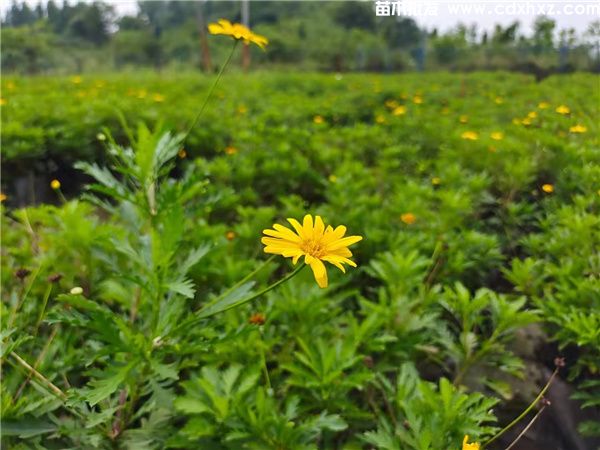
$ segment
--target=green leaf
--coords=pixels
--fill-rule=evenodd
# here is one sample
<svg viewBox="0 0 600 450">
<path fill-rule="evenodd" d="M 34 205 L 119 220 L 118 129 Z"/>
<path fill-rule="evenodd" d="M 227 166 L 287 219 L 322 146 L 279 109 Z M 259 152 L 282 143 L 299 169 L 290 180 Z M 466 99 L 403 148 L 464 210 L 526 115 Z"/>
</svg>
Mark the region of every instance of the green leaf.
<svg viewBox="0 0 600 450">
<path fill-rule="evenodd" d="M 181 280 L 175 281 L 168 283 L 166 287 L 171 291 L 175 292 L 187 298 L 193 298 L 195 291 L 194 283 L 189 279 L 183 279 Z"/>
<path fill-rule="evenodd" d="M 91 406 L 93 406 L 113 394 L 125 380 L 129 372 L 138 362 L 136 361 L 132 361 L 127 365 L 115 370 L 113 369 L 111 374 L 104 378 L 93 380 L 88 384 L 93 388 L 84 390 L 83 397 Z"/>
<path fill-rule="evenodd" d="M 42 434 L 54 432 L 57 430 L 56 425 L 47 421 L 35 419 L 25 419 L 20 421 L 8 420 L 0 420 L 0 428 L 2 436 L 17 436 L 24 439 Z"/>
</svg>

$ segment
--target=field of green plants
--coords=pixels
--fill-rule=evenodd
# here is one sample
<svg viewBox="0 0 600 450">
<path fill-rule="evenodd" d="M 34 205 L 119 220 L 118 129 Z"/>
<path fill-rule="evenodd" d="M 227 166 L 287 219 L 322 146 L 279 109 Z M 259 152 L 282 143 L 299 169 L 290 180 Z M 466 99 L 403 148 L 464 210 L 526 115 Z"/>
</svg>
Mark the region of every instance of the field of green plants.
<svg viewBox="0 0 600 450">
<path fill-rule="evenodd" d="M 192 74 L 133 74 L 2 79 L 2 445 L 14 449 L 339 449 L 434 450 L 506 448 L 533 418 L 538 449 L 584 449 L 598 446 L 600 393 L 600 207 L 599 76 L 588 74 L 556 76 L 537 83 L 533 77 L 504 73 L 375 75 L 363 74 L 234 73 L 223 76 L 198 123 L 187 133 L 215 77 Z M 315 217 L 313 236 L 305 222 L 298 232 L 304 243 L 319 245 L 318 216 L 329 226 L 363 238 L 350 247 L 356 267 L 345 266 L 345 274 L 327 261 L 328 285 L 324 287 L 313 264 L 265 253 L 264 229 L 293 229 L 288 217 L 302 222 L 307 213 Z M 332 248 L 332 263 L 349 254 Z M 568 394 L 552 398 L 557 385 Z M 518 424 L 501 433 L 517 417 Z"/>
</svg>

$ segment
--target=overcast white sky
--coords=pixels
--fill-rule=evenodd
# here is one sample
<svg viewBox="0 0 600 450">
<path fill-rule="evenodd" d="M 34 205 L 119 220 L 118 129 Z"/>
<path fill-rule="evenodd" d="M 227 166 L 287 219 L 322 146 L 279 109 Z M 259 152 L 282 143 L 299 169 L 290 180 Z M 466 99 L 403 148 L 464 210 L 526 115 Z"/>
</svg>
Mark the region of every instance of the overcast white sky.
<svg viewBox="0 0 600 450">
<path fill-rule="evenodd" d="M 546 15 L 557 21 L 557 28 L 575 28 L 578 34 L 584 32 L 592 21 L 600 19 L 600 1 L 594 0 L 563 1 L 557 0 L 406 0 L 400 0 L 401 12 L 414 18 L 419 24 L 428 28 L 436 27 L 441 30 L 450 29 L 460 22 L 468 25 L 477 24 L 479 30 L 490 30 L 497 24 L 507 25 L 518 19 L 521 23 L 521 31 L 529 34 L 533 22 L 538 15 Z M 134 14 L 137 10 L 137 4 L 135 0 L 103 0 L 109 4 L 113 4 L 118 14 Z M 0 0 L 0 9 L 3 15 L 10 6 L 10 0 Z M 38 3 L 38 0 L 26 0 L 27 3 L 33 6 Z M 312 0 L 318 9 L 319 0 Z M 77 0 L 69 0 L 72 5 Z M 250 4 L 250 13 L 252 8 Z"/>
</svg>

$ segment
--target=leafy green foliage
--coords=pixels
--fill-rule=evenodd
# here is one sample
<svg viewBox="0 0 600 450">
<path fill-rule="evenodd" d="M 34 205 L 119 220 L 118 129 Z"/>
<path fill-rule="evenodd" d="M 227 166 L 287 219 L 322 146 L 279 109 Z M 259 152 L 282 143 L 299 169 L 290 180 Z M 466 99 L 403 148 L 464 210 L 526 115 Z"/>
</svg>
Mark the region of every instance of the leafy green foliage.
<svg viewBox="0 0 600 450">
<path fill-rule="evenodd" d="M 188 136 L 181 135 L 209 80 L 188 74 L 166 82 L 145 74 L 134 83 L 122 76 L 78 80 L 48 78 L 44 86 L 29 79 L 11 79 L 2 110 L 4 162 L 24 169 L 42 153 L 65 169 L 73 160 L 88 184 L 83 194 L 56 204 L 20 208 L 10 189 L 2 207 L 2 405 L 3 447 L 96 448 L 334 449 L 374 448 L 458 449 L 465 433 L 481 443 L 495 432 L 495 412 L 505 413 L 525 364 L 515 338 L 534 324 L 568 359 L 562 375 L 577 387 L 576 398 L 589 412 L 597 408 L 598 338 L 598 158 L 593 100 L 586 93 L 597 79 L 581 74 L 535 84 L 529 77 L 483 74 L 411 77 L 260 74 L 226 78 L 227 88 L 218 88 L 206 115 Z M 354 253 L 359 267 L 345 274 L 330 269 L 330 288 L 320 290 L 308 270 L 251 303 L 244 302 L 292 268 L 280 259 L 265 262 L 259 239 L 262 230 L 310 211 L 365 237 Z M 573 110 L 567 117 L 554 111 L 563 102 Z M 587 127 L 586 134 L 568 131 L 577 122 Z M 521 122 L 534 109 L 537 115 L 530 126 Z M 580 431 L 592 434 L 596 424 L 583 423 Z M 460 137 L 469 130 L 478 132 L 477 141 Z M 111 106 L 118 105 L 123 114 L 116 119 Z M 393 101 L 407 110 L 396 115 Z M 504 133 L 500 141 L 490 136 L 496 130 Z M 10 188 L 10 172 L 2 181 Z M 551 194 L 541 187 L 551 182 Z"/>
</svg>

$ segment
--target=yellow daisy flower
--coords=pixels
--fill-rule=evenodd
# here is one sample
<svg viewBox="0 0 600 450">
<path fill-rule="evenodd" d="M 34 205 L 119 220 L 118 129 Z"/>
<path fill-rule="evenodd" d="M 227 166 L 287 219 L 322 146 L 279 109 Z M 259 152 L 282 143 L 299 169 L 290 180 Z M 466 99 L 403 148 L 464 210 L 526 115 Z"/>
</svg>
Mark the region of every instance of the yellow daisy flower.
<svg viewBox="0 0 600 450">
<path fill-rule="evenodd" d="M 465 435 L 463 440 L 462 449 L 463 450 L 480 450 L 480 444 L 475 442 L 475 443 L 468 443 L 469 437 L 470 436 L 466 435 Z"/>
<path fill-rule="evenodd" d="M 230 36 L 236 40 L 243 40 L 245 44 L 254 43 L 263 50 L 268 43 L 268 39 L 265 37 L 254 33 L 244 25 L 237 23 L 232 24 L 229 20 L 221 19 L 216 23 L 212 23 L 208 25 L 209 32 L 216 35 L 220 34 Z"/>
<path fill-rule="evenodd" d="M 547 183 L 542 185 L 542 190 L 546 193 L 553 193 L 554 191 L 554 186 L 551 184 Z"/>
<path fill-rule="evenodd" d="M 587 127 L 584 126 L 584 125 L 576 124 L 578 125 L 571 126 L 568 130 L 572 133 L 583 133 L 587 132 Z"/>
<path fill-rule="evenodd" d="M 565 115 L 566 115 L 570 114 L 570 110 L 567 106 L 563 105 L 561 105 L 557 107 L 555 111 L 560 114 Z"/>
<path fill-rule="evenodd" d="M 402 222 L 408 225 L 410 225 L 414 224 L 416 220 L 416 216 L 412 213 L 409 212 L 407 213 L 402 214 L 400 218 Z"/>
<path fill-rule="evenodd" d="M 406 107 L 401 105 L 401 106 L 396 107 L 392 112 L 392 114 L 397 116 L 402 115 L 404 115 L 406 112 Z"/>
<path fill-rule="evenodd" d="M 545 102 L 541 102 L 538 104 L 538 108 L 541 109 L 546 109 L 550 106 L 549 103 Z"/>
<path fill-rule="evenodd" d="M 461 138 L 467 140 L 478 140 L 479 137 L 477 132 L 471 131 L 466 131 L 461 134 Z"/>
<path fill-rule="evenodd" d="M 57 190 L 60 189 L 61 185 L 60 181 L 56 179 L 53 179 L 50 184 L 50 185 L 53 190 Z"/>
<path fill-rule="evenodd" d="M 306 214 L 301 225 L 296 219 L 287 219 L 294 228 L 295 232 L 279 224 L 274 224 L 272 229 L 262 230 L 266 236 L 260 240 L 265 246 L 264 253 L 279 254 L 285 257 L 291 257 L 294 265 L 304 255 L 304 262 L 310 266 L 319 287 L 324 288 L 328 285 L 327 271 L 323 261 L 331 263 L 345 273 L 344 263 L 356 268 L 356 264 L 352 260 L 348 259 L 352 254 L 348 247 L 362 240 L 362 236 L 352 236 L 344 237 L 347 229 L 342 224 L 334 229 L 329 224 L 326 228 L 321 216 L 316 216 L 313 222 L 312 215 Z"/>
<path fill-rule="evenodd" d="M 533 119 L 537 118 L 537 112 L 533 111 L 532 111 L 527 114 L 527 116 L 528 118 Z"/>
<path fill-rule="evenodd" d="M 493 140 L 501 140 L 504 138 L 504 134 L 501 132 L 497 131 L 491 133 L 490 136 Z"/>
<path fill-rule="evenodd" d="M 323 124 L 325 120 L 324 119 L 321 115 L 316 115 L 315 117 L 314 115 L 313 122 L 316 124 Z"/>
</svg>

